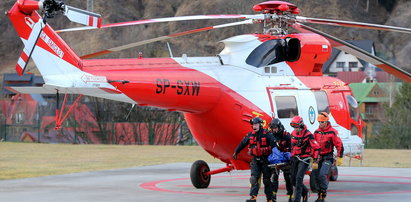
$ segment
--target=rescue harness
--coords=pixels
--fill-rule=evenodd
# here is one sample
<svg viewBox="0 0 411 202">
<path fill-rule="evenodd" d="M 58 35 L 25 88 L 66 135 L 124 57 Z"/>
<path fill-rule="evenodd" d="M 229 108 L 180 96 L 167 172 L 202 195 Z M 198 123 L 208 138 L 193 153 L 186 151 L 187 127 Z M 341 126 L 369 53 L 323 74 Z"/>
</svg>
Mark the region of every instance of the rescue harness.
<svg viewBox="0 0 411 202">
<path fill-rule="evenodd" d="M 271 152 L 272 147 L 268 144 L 267 140 L 267 137 L 261 137 L 261 139 L 259 141 L 257 137 L 258 136 L 252 135 L 249 138 L 249 153 L 254 156 L 257 157 L 264 156 L 268 156 Z M 268 133 L 264 132 L 263 131 L 263 135 L 265 135 Z"/>
</svg>

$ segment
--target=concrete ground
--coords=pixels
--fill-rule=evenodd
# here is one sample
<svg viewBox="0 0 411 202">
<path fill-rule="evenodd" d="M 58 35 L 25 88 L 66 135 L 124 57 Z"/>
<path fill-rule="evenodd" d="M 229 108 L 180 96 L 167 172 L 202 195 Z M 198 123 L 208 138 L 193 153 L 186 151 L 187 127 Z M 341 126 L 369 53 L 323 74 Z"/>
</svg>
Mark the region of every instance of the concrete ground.
<svg viewBox="0 0 411 202">
<path fill-rule="evenodd" d="M 37 201 L 41 202 L 50 201 L 148 201 L 185 201 L 189 202 L 196 201 L 244 201 L 248 198 L 249 186 L 249 171 L 234 171 L 230 173 L 224 173 L 212 176 L 210 187 L 206 189 L 197 189 L 192 186 L 189 176 L 191 163 L 174 163 L 161 165 L 102 171 L 22 179 L 0 181 L 0 201 Z M 411 168 L 398 168 L 340 167 L 338 181 L 330 183 L 328 201 L 411 201 Z M 284 182 L 281 177 L 278 201 L 286 201 Z M 222 168 L 224 164 L 210 164 L 211 169 Z M 265 201 L 262 188 L 258 201 Z M 309 201 L 315 201 L 317 195 L 313 194 Z M 304 181 L 308 184 L 308 175 Z"/>
</svg>

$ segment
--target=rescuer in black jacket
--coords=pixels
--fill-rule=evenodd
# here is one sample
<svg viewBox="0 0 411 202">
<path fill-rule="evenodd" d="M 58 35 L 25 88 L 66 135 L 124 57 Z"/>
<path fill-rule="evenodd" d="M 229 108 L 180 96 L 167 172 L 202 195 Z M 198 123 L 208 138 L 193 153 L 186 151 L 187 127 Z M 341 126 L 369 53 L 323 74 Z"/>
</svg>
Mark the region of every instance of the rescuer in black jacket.
<svg viewBox="0 0 411 202">
<path fill-rule="evenodd" d="M 273 196 L 272 184 L 270 180 L 271 175 L 271 171 L 269 167 L 268 168 L 269 163 L 267 158 L 271 152 L 273 147 L 276 147 L 275 140 L 271 133 L 270 133 L 262 127 L 263 121 L 261 118 L 257 117 L 250 120 L 253 131 L 248 133 L 243 139 L 237 147 L 233 155 L 233 159 L 236 160 L 237 158 L 237 154 L 248 145 L 248 154 L 253 156 L 250 167 L 251 171 L 250 183 L 251 185 L 250 192 L 251 200 L 253 201 L 257 199 L 258 191 L 260 187 L 259 182 L 258 183 L 260 177 L 262 172 L 263 174 L 264 191 L 268 202 L 272 202 Z"/>
<path fill-rule="evenodd" d="M 273 135 L 277 142 L 277 146 L 280 152 L 291 152 L 291 138 L 290 133 L 286 131 L 280 120 L 277 117 L 270 122 L 269 127 Z M 292 201 L 293 190 L 293 186 L 291 182 L 291 167 L 290 162 L 287 162 L 286 164 L 278 166 L 272 169 L 272 175 L 271 180 L 273 184 L 273 201 L 276 201 L 276 197 L 278 189 L 279 181 L 278 182 L 280 170 L 281 171 L 283 171 L 283 175 L 286 183 L 287 194 L 289 201 Z"/>
</svg>

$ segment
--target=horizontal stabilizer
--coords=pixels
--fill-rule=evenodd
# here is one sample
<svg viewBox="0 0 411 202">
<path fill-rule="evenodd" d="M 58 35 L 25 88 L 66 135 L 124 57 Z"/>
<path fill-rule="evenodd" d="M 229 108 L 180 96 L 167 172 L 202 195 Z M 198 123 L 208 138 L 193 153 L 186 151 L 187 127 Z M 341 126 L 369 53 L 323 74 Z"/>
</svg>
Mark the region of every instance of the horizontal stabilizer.
<svg viewBox="0 0 411 202">
<path fill-rule="evenodd" d="M 15 93 L 30 94 L 56 94 L 57 91 L 64 93 L 73 94 L 96 95 L 101 94 L 121 94 L 121 92 L 117 90 L 113 89 L 105 88 L 71 88 L 67 87 L 55 86 L 44 84 L 46 85 L 40 86 L 42 87 L 26 86 L 7 86 L 6 89 Z"/>
</svg>

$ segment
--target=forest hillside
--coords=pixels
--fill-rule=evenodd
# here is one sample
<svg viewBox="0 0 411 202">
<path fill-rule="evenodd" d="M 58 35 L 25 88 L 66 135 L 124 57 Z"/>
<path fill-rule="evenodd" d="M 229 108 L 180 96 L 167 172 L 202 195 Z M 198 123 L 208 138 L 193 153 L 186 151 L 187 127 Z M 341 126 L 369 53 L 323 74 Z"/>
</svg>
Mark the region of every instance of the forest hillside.
<svg viewBox="0 0 411 202">
<path fill-rule="evenodd" d="M 103 18 L 103 24 L 145 19 L 176 16 L 207 14 L 256 14 L 251 8 L 262 0 L 209 0 L 205 1 L 193 0 L 124 0 L 120 1 L 106 0 L 94 0 L 94 12 L 100 13 Z M 303 0 L 288 1 L 295 4 L 300 8 L 302 16 L 356 21 L 404 27 L 411 28 L 411 1 L 407 0 L 317 0 L 313 1 Z M 166 35 L 177 32 L 235 21 L 236 20 L 203 20 L 201 21 L 191 21 L 155 24 L 77 32 L 63 33 L 61 35 L 77 54 L 82 55 L 129 43 Z M 411 34 L 395 33 L 372 30 L 364 30 L 353 28 L 343 28 L 317 24 L 316 28 L 346 40 L 352 40 L 369 39 L 375 42 L 377 55 L 409 71 L 411 70 Z M 217 54 L 223 47 L 217 42 L 228 37 L 241 34 L 261 32 L 261 27 L 257 25 L 248 25 L 205 32 L 169 40 L 174 56 L 181 56 L 184 52 L 189 56 L 204 56 Z M 0 17 L 0 73 L 14 72 L 14 67 L 23 47 L 15 31 L 5 13 L 17 1 L 13 0 L 1 0 L 0 5 L 2 13 Z M 157 42 L 152 44 L 105 56 L 107 58 L 130 57 L 137 57 L 139 51 L 143 52 L 143 57 L 169 57 L 166 42 Z M 57 29 L 80 26 L 70 22 L 63 17 L 48 19 L 48 23 Z M 66 4 L 86 10 L 86 0 L 65 0 Z M 31 71 L 34 65 L 31 61 Z"/>
</svg>

